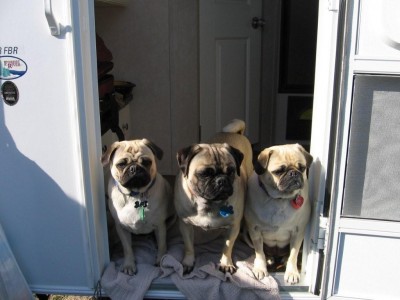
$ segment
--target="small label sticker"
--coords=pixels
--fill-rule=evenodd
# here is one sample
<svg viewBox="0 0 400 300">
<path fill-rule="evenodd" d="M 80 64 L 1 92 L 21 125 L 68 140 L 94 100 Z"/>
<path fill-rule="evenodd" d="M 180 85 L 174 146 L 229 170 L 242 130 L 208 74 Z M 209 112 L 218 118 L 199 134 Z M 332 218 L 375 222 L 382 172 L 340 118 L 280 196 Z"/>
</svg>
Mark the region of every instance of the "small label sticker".
<svg viewBox="0 0 400 300">
<path fill-rule="evenodd" d="M 8 105 L 12 106 L 16 104 L 18 102 L 19 98 L 19 92 L 17 87 L 14 83 L 10 81 L 7 81 L 3 83 L 1 87 L 1 96 L 4 102 Z"/>
<path fill-rule="evenodd" d="M 13 56 L 0 56 L 0 79 L 11 80 L 24 76 L 28 69 L 27 63 L 26 65 L 25 61 L 20 58 Z"/>
</svg>

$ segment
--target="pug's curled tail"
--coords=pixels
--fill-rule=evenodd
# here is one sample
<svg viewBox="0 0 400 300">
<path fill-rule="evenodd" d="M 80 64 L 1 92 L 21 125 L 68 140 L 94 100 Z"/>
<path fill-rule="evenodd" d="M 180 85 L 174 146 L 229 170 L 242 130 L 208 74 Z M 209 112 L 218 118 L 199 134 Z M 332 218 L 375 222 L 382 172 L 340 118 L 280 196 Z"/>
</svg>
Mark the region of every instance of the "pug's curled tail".
<svg viewBox="0 0 400 300">
<path fill-rule="evenodd" d="M 245 130 L 245 122 L 242 120 L 238 119 L 234 119 L 221 130 L 224 132 L 231 133 L 235 133 L 243 135 Z"/>
</svg>

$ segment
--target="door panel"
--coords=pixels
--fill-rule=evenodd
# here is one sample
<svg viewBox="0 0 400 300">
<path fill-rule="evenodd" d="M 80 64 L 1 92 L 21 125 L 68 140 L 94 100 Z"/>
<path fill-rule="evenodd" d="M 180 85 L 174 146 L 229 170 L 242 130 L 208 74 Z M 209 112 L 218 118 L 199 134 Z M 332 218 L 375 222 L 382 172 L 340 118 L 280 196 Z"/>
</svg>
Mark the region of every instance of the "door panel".
<svg viewBox="0 0 400 300">
<path fill-rule="evenodd" d="M 222 127 L 226 124 L 233 118 L 239 118 L 245 120 L 246 107 L 243 101 L 246 97 L 247 86 L 246 81 L 246 73 L 242 72 L 247 68 L 248 54 L 248 39 L 218 39 L 216 42 L 216 71 L 217 75 L 216 90 L 216 121 L 220 129 Z"/>
<path fill-rule="evenodd" d="M 338 258 L 336 270 L 336 275 L 334 287 L 334 294 L 340 296 L 353 297 L 359 299 L 396 299 L 398 296 L 398 275 L 397 268 L 400 264 L 400 259 L 398 252 L 400 242 L 400 238 L 393 238 L 383 237 L 376 235 L 371 236 L 346 233 L 342 233 L 339 239 L 339 253 L 343 253 Z M 382 261 L 382 257 L 387 258 Z"/>
<path fill-rule="evenodd" d="M 362 0 L 360 3 L 360 25 L 359 42 L 357 52 L 358 55 L 365 57 L 377 59 L 400 58 L 400 33 L 398 29 L 400 26 L 400 20 L 398 17 L 398 12 L 400 8 L 400 3 L 395 0 L 376 1 Z M 372 17 L 375 22 L 370 22 Z"/>
<path fill-rule="evenodd" d="M 255 29 L 251 27 L 253 17 L 261 17 L 262 0 L 234 1 L 221 1 L 205 0 L 199 1 L 200 17 L 200 112 L 201 140 L 207 139 L 221 129 L 230 120 L 234 118 L 242 118 L 246 123 L 246 133 L 253 143 L 257 142 L 259 137 L 259 113 L 261 49 L 261 29 Z"/>
<path fill-rule="evenodd" d="M 2 73 L 0 85 L 14 87 L 18 92 L 18 102 L 9 105 L 0 96 L 0 156 L 3 164 L 0 170 L 0 219 L 11 248 L 22 271 L 32 291 L 48 293 L 91 293 L 108 258 L 108 247 L 103 244 L 106 230 L 105 215 L 104 190 L 101 178 L 100 160 L 101 152 L 99 132 L 98 109 L 94 111 L 93 94 L 95 81 L 82 83 L 84 79 L 94 75 L 95 65 L 91 65 L 92 53 L 81 53 L 80 38 L 90 45 L 94 45 L 94 34 L 90 35 L 89 23 L 79 23 L 82 19 L 90 23 L 89 4 L 71 7 L 71 1 L 52 1 L 55 20 L 63 25 L 60 36 L 52 36 L 45 15 L 45 4 L 51 1 L 26 1 L 18 0 L 2 2 L 2 10 L 11 12 L 0 18 L 0 31 L 2 52 L 6 47 L 14 49 L 13 56 L 25 62 L 27 66 L 26 73 L 18 78 L 10 78 L 12 65 L 4 62 L 10 58 L 1 59 L 2 67 L 11 70 Z M 86 120 L 91 125 L 86 128 Z"/>
<path fill-rule="evenodd" d="M 400 146 L 400 141 L 398 116 L 400 109 L 400 77 L 356 75 L 354 79 L 354 92 L 351 116 L 351 122 L 345 183 L 343 215 L 356 217 L 400 221 L 400 202 L 397 198 L 400 193 L 400 186 L 396 184 L 389 184 L 400 177 L 400 173 L 397 163 Z"/>
<path fill-rule="evenodd" d="M 333 105 L 334 109 L 332 126 L 334 135 L 331 140 L 332 164 L 329 174 L 332 178 L 329 235 L 324 276 L 325 280 L 322 297 L 327 299 L 331 296 L 342 298 L 350 297 L 366 299 L 398 299 L 395 276 L 400 262 L 396 249 L 400 247 L 399 207 L 397 197 L 399 193 L 398 182 L 397 158 L 400 154 L 400 141 L 397 134 L 398 128 L 399 94 L 400 78 L 398 72 L 399 59 L 386 50 L 376 56 L 380 41 L 376 40 L 369 50 L 374 57 L 360 55 L 360 50 L 365 54 L 366 32 L 372 28 L 365 25 L 381 17 L 382 10 L 374 9 L 365 9 L 371 1 L 360 0 L 342 2 L 338 28 L 342 29 L 338 39 L 340 43 L 340 60 L 337 64 L 336 77 L 336 96 Z M 400 3 L 389 0 L 374 3 L 382 8 L 389 4 Z M 390 21 L 393 15 L 387 12 L 382 16 Z M 389 60 L 392 67 L 388 68 Z M 382 261 L 389 262 L 386 266 Z"/>
</svg>

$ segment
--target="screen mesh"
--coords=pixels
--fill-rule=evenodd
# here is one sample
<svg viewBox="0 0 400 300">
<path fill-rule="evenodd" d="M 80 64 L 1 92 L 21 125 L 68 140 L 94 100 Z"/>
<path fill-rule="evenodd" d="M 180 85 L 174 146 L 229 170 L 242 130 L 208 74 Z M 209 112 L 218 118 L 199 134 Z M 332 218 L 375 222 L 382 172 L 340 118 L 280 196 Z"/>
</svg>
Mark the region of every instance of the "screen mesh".
<svg viewBox="0 0 400 300">
<path fill-rule="evenodd" d="M 346 171 L 344 197 L 342 215 L 366 218 L 400 221 L 400 96 L 400 77 L 357 75 L 354 82 L 353 102 L 351 115 L 349 145 Z"/>
</svg>

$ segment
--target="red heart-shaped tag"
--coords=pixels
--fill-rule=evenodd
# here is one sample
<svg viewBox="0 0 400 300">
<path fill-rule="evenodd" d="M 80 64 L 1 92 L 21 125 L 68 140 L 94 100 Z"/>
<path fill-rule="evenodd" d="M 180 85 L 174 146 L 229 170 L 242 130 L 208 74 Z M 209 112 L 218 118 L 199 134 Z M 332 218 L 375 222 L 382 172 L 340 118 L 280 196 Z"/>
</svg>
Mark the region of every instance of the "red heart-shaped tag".
<svg viewBox="0 0 400 300">
<path fill-rule="evenodd" d="M 298 209 L 302 206 L 304 202 L 304 198 L 300 195 L 296 195 L 298 196 L 292 200 L 291 199 L 291 204 L 294 209 Z"/>
</svg>

